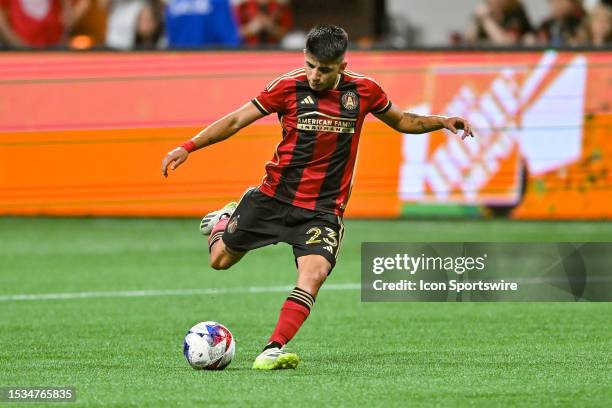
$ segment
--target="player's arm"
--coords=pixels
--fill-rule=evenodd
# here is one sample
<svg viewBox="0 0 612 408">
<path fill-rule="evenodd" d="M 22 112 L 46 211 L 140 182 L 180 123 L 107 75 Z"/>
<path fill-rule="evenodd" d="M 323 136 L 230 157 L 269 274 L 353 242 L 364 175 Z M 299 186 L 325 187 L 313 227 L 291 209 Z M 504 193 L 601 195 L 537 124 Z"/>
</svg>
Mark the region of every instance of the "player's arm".
<svg viewBox="0 0 612 408">
<path fill-rule="evenodd" d="M 393 104 L 388 111 L 374 115 L 379 119 L 395 130 L 402 133 L 415 133 L 413 134 L 426 133 L 441 129 L 447 129 L 456 134 L 459 130 L 463 130 L 462 140 L 469 136 L 474 137 L 471 124 L 463 118 L 459 117 L 450 117 L 430 115 L 419 115 L 402 111 Z"/>
<path fill-rule="evenodd" d="M 250 102 L 249 102 L 237 110 L 223 117 L 201 131 L 193 138 L 182 145 L 169 152 L 162 161 L 162 175 L 167 177 L 169 168 L 174 170 L 187 160 L 189 153 L 201 148 L 220 142 L 230 137 L 253 122 L 263 117 L 265 115 Z"/>
</svg>

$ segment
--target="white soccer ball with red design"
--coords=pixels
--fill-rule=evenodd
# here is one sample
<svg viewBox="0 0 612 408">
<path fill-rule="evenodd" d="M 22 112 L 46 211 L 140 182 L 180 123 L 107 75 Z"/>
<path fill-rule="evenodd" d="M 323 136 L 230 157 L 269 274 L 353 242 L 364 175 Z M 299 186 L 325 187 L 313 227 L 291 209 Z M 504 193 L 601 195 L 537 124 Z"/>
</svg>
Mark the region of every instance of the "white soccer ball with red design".
<svg viewBox="0 0 612 408">
<path fill-rule="evenodd" d="M 185 337 L 183 350 L 185 358 L 194 369 L 221 370 L 228 366 L 234 357 L 235 351 L 235 343 L 233 335 L 226 327 L 219 323 L 211 321 L 206 321 L 197 324 L 190 329 Z"/>
</svg>

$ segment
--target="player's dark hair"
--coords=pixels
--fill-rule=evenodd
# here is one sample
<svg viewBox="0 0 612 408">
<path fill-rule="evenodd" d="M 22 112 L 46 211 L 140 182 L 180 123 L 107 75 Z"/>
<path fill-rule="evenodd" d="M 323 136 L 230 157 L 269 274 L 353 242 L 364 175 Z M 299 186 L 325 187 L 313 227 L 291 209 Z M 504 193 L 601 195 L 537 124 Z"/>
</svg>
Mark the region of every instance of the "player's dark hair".
<svg viewBox="0 0 612 408">
<path fill-rule="evenodd" d="M 335 61 L 341 58 L 345 54 L 348 44 L 348 36 L 346 32 L 343 28 L 333 25 L 323 24 L 313 27 L 308 33 L 306 41 L 306 51 L 315 57 L 318 61 L 325 62 Z"/>
</svg>

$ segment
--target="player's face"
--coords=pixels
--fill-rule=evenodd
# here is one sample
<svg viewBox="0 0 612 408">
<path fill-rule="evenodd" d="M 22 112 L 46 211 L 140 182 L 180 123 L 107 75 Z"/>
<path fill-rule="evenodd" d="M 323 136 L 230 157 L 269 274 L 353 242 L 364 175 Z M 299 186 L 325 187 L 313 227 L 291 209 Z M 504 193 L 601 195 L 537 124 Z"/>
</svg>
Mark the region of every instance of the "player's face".
<svg viewBox="0 0 612 408">
<path fill-rule="evenodd" d="M 332 62 L 323 62 L 319 61 L 312 55 L 306 52 L 305 53 L 305 68 L 310 88 L 316 91 L 320 91 L 333 88 L 341 71 L 346 67 L 346 63 L 342 59 Z"/>
</svg>

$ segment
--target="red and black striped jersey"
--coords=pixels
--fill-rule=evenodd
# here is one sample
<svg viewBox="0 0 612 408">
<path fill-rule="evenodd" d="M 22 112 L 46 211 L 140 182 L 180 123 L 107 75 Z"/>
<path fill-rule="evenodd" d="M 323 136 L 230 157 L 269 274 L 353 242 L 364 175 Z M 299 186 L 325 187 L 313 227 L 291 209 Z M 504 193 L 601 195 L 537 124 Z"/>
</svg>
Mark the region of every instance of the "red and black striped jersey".
<svg viewBox="0 0 612 408">
<path fill-rule="evenodd" d="M 391 107 L 391 103 L 380 86 L 373 79 L 348 71 L 343 71 L 333 88 L 325 91 L 314 91 L 309 86 L 304 68 L 287 73 L 273 81 L 251 102 L 264 114 L 277 113 L 282 129 L 282 139 L 276 149 L 273 159 L 266 164 L 266 175 L 259 188 L 261 192 L 278 200 L 298 207 L 342 215 L 349 198 L 357 155 L 360 134 L 365 116 L 370 112 L 375 114 L 384 113 Z"/>
</svg>

